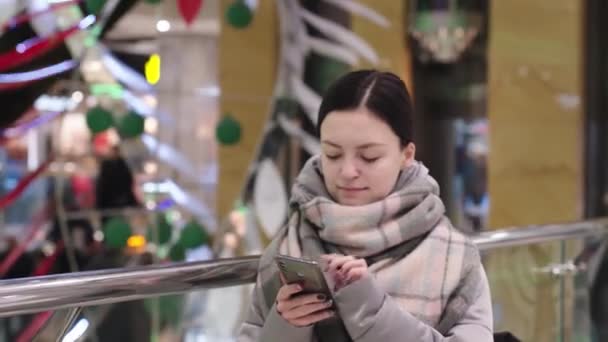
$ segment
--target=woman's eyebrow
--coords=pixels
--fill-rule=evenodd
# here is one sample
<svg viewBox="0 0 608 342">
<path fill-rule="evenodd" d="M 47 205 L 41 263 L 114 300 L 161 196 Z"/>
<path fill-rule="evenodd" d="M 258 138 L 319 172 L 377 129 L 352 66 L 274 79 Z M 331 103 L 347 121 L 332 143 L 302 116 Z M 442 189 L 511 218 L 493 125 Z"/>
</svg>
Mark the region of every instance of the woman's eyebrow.
<svg viewBox="0 0 608 342">
<path fill-rule="evenodd" d="M 365 149 L 375 147 L 384 146 L 387 144 L 379 143 L 365 143 L 367 144 L 363 144 L 356 147 L 359 149 Z"/>
<path fill-rule="evenodd" d="M 338 148 L 342 148 L 341 147 L 340 145 L 333 142 L 326 140 L 324 140 L 320 143 L 325 144 L 330 145 L 330 146 Z"/>
</svg>

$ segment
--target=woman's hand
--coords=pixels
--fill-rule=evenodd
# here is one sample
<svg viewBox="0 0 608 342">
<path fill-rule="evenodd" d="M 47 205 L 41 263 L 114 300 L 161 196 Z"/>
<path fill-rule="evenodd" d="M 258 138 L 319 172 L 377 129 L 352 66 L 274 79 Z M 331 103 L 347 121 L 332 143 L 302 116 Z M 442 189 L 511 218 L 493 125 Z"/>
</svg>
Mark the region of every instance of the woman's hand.
<svg viewBox="0 0 608 342">
<path fill-rule="evenodd" d="M 334 316 L 335 311 L 331 309 L 333 303 L 323 294 L 300 294 L 302 287 L 297 284 L 286 284 L 281 274 L 281 279 L 284 285 L 280 289 L 277 295 L 276 308 L 279 314 L 287 321 L 291 324 L 297 327 L 303 327 L 311 325 Z"/>
<path fill-rule="evenodd" d="M 326 264 L 324 270 L 326 272 L 334 279 L 335 286 L 334 291 L 337 291 L 360 279 L 368 273 L 368 267 L 366 261 L 363 259 L 358 259 L 352 256 L 347 256 L 335 254 L 330 254 L 328 255 L 323 255 L 322 258 Z"/>
</svg>

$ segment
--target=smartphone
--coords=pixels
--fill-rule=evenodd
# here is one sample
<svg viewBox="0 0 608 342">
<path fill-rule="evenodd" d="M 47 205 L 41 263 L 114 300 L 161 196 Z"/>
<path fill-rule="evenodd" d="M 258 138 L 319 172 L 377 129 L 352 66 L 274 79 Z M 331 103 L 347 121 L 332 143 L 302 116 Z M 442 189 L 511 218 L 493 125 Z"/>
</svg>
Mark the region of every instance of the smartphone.
<svg viewBox="0 0 608 342">
<path fill-rule="evenodd" d="M 277 255 L 275 258 L 280 272 L 281 272 L 288 284 L 297 283 L 301 284 L 303 289 L 302 294 L 320 293 L 325 294 L 327 298 L 331 298 L 331 292 L 318 263 L 314 261 L 282 255 Z"/>
</svg>

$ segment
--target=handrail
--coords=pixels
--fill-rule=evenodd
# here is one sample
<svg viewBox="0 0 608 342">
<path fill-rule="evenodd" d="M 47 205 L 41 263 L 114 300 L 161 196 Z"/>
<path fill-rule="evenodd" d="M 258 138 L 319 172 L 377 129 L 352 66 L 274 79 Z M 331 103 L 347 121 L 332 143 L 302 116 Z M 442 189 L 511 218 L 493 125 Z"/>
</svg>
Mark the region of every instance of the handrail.
<svg viewBox="0 0 608 342">
<path fill-rule="evenodd" d="M 253 283 L 257 274 L 259 256 L 244 257 L 200 262 L 192 262 L 108 270 L 70 273 L 65 274 L 0 281 L 0 317 L 73 307 L 108 304 L 197 290 L 248 284 Z M 537 225 L 514 229 L 506 229 L 481 233 L 471 238 L 481 250 L 526 245 L 538 243 L 596 236 L 608 233 L 608 218 L 565 224 Z"/>
<path fill-rule="evenodd" d="M 608 217 L 584 221 L 562 224 L 531 225 L 523 227 L 509 227 L 498 230 L 489 231 L 473 235 L 471 239 L 481 251 L 499 248 L 512 247 L 547 242 L 597 236 L 608 233 Z"/>
</svg>

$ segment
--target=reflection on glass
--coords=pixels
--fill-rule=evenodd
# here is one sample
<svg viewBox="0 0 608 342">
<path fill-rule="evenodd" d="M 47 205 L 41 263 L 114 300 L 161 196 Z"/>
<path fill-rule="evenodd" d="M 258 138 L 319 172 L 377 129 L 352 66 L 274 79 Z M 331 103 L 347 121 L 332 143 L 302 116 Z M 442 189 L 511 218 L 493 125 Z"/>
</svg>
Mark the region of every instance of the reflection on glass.
<svg viewBox="0 0 608 342">
<path fill-rule="evenodd" d="M 456 173 L 454 179 L 455 196 L 460 208 L 461 217 L 457 218 L 458 226 L 466 232 L 479 232 L 486 226 L 489 210 L 490 201 L 487 189 L 487 161 L 489 148 L 488 143 L 488 123 L 486 119 L 467 120 L 458 119 L 455 125 L 456 141 Z"/>
</svg>

